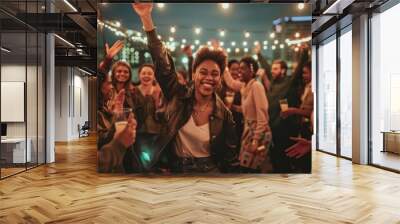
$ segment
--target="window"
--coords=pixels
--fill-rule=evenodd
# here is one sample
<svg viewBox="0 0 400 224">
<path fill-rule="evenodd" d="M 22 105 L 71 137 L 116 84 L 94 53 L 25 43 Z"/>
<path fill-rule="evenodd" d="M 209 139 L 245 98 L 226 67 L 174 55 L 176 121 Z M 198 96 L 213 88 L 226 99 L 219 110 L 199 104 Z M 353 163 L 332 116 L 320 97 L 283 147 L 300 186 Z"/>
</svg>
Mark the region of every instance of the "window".
<svg viewBox="0 0 400 224">
<path fill-rule="evenodd" d="M 336 37 L 333 36 L 319 46 L 317 54 L 318 60 L 318 87 L 317 91 L 318 97 L 317 96 L 318 118 L 318 142 L 317 149 L 332 153 L 336 153 L 337 144 L 336 137 L 337 130 L 336 126 L 336 93 L 337 95 L 336 86 L 336 46 Z"/>
<path fill-rule="evenodd" d="M 351 25 L 342 31 L 340 38 L 340 154 L 345 157 L 352 158 L 352 36 Z"/>
<path fill-rule="evenodd" d="M 400 93 L 400 71 L 398 55 L 400 51 L 400 44 L 398 40 L 398 30 L 393 27 L 398 27 L 398 21 L 400 21 L 400 3 L 382 13 L 374 15 L 371 20 L 371 24 L 372 34 L 371 39 L 372 43 L 371 54 L 371 103 L 371 109 L 370 113 L 372 125 L 371 123 L 372 156 L 372 163 L 378 165 L 393 169 L 400 170 L 400 155 L 395 153 L 400 153 L 400 103 L 399 99 Z"/>
</svg>

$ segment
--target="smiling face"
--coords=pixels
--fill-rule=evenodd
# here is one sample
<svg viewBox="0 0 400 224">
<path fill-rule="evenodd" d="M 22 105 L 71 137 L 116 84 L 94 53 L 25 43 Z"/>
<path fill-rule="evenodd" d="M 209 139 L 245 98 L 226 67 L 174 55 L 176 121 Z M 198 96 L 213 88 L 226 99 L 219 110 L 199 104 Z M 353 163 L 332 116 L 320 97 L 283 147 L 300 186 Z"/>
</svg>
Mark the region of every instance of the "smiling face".
<svg viewBox="0 0 400 224">
<path fill-rule="evenodd" d="M 206 97 L 211 96 L 215 91 L 221 81 L 221 71 L 217 63 L 211 60 L 205 60 L 198 65 L 194 74 L 195 91 L 201 95 L 201 96 Z"/>
<path fill-rule="evenodd" d="M 153 83 L 155 78 L 153 69 L 152 68 L 148 66 L 143 66 L 145 67 L 142 67 L 139 74 L 139 78 L 142 85 L 146 85 L 146 86 L 154 84 Z"/>
<path fill-rule="evenodd" d="M 239 73 L 242 80 L 242 81 L 247 83 L 248 82 L 253 78 L 253 73 L 247 64 L 243 62 L 240 63 Z"/>
<path fill-rule="evenodd" d="M 238 75 L 240 74 L 239 71 L 239 63 L 232 63 L 230 67 L 229 68 L 229 72 L 230 72 L 233 79 L 237 79 L 241 76 Z"/>
<path fill-rule="evenodd" d="M 119 83 L 127 83 L 125 82 L 129 81 L 130 76 L 130 72 L 129 68 L 123 65 L 120 65 L 115 68 L 114 73 L 115 80 Z"/>
</svg>

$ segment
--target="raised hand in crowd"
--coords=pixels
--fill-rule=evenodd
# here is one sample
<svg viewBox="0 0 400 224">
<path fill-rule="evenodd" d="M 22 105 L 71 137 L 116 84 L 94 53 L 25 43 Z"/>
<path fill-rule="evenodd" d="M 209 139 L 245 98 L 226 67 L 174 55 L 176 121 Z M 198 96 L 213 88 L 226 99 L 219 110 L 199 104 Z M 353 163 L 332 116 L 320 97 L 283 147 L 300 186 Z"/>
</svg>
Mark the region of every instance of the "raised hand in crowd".
<svg viewBox="0 0 400 224">
<path fill-rule="evenodd" d="M 117 40 L 110 48 L 107 42 L 105 45 L 106 53 L 106 58 L 108 59 L 112 59 L 123 49 L 124 45 L 123 41 L 121 40 Z"/>
<path fill-rule="evenodd" d="M 110 48 L 107 42 L 105 45 L 105 47 L 106 53 L 105 58 L 99 65 L 99 72 L 104 74 L 105 76 L 108 71 L 109 71 L 111 64 L 112 59 L 119 53 L 124 46 L 124 45 L 123 41 L 119 40 L 117 40 Z"/>
<path fill-rule="evenodd" d="M 144 30 L 146 31 L 150 31 L 154 29 L 154 25 L 151 17 L 151 13 L 153 8 L 153 3 L 132 3 L 132 6 L 134 10 L 139 16 L 143 24 Z"/>
</svg>

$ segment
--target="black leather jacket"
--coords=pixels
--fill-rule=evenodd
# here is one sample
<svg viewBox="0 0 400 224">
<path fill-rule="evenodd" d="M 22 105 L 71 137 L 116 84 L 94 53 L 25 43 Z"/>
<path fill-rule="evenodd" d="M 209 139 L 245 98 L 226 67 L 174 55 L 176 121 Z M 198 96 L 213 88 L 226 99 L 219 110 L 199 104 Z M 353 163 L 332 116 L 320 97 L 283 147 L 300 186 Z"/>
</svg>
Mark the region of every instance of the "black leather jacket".
<svg viewBox="0 0 400 224">
<path fill-rule="evenodd" d="M 172 146 L 176 140 L 177 133 L 187 122 L 192 114 L 194 103 L 194 90 L 193 86 L 179 84 L 177 80 L 176 73 L 173 61 L 162 42 L 158 38 L 155 30 L 147 32 L 148 41 L 148 45 L 155 67 L 156 78 L 161 88 L 167 103 L 164 116 L 165 122 L 161 135 L 155 142 L 139 143 L 141 145 L 135 148 L 144 170 L 149 170 L 155 167 L 165 167 L 170 168 L 178 159 L 176 154 Z M 221 172 L 228 172 L 233 171 L 234 164 L 238 162 L 238 154 L 237 149 L 238 139 L 235 132 L 235 124 L 231 113 L 225 106 L 221 99 L 214 93 L 214 109 L 209 118 L 210 136 L 210 153 L 213 160 Z"/>
</svg>

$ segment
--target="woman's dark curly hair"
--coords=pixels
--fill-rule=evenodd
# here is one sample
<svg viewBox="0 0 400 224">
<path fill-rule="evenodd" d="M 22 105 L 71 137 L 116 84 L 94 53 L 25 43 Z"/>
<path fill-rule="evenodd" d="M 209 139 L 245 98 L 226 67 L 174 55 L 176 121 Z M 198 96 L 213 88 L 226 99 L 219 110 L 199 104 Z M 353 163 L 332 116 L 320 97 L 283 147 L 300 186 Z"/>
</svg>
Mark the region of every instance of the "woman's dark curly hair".
<svg viewBox="0 0 400 224">
<path fill-rule="evenodd" d="M 209 60 L 213 61 L 217 64 L 220 69 L 220 74 L 223 74 L 224 71 L 227 63 L 227 55 L 219 48 L 215 49 L 210 47 L 204 47 L 199 50 L 198 51 L 193 63 L 193 73 L 196 72 L 197 67 L 203 62 L 207 60 Z"/>
</svg>

